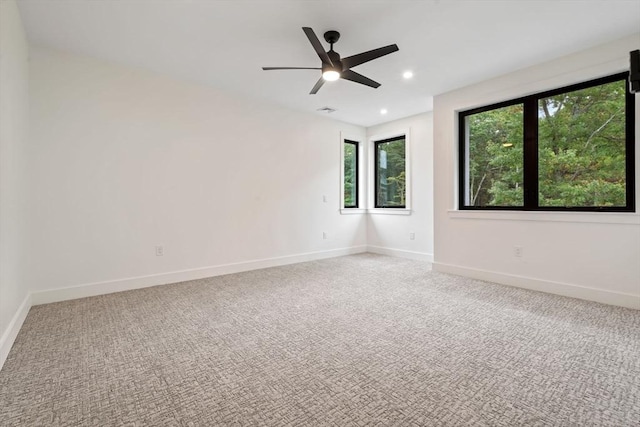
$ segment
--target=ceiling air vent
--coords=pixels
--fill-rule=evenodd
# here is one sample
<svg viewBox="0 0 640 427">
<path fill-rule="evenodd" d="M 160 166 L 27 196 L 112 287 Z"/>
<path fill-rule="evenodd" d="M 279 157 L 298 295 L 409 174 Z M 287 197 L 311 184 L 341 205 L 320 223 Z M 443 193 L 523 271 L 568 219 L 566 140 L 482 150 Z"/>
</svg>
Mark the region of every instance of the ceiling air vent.
<svg viewBox="0 0 640 427">
<path fill-rule="evenodd" d="M 317 111 L 323 112 L 328 114 L 336 111 L 336 109 L 326 106 L 325 107 L 319 108 Z"/>
</svg>

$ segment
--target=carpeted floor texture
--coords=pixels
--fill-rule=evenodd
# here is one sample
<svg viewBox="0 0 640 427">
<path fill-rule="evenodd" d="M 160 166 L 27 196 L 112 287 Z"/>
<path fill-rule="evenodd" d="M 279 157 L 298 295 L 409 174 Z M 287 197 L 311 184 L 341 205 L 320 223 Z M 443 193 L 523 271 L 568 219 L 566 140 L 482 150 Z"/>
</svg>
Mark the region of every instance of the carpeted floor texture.
<svg viewBox="0 0 640 427">
<path fill-rule="evenodd" d="M 508 287 L 429 271 L 428 264 L 399 258 L 362 254 L 33 307 L 0 374 L 0 426 L 537 426 L 640 426 L 640 311 L 621 308 Z"/>
</svg>

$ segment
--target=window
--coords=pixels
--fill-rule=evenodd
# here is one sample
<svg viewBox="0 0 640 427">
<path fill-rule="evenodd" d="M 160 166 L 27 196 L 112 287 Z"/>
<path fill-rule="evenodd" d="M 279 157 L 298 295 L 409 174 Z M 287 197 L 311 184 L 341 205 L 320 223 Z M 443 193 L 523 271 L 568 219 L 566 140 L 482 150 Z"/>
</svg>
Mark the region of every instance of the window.
<svg viewBox="0 0 640 427">
<path fill-rule="evenodd" d="M 627 73 L 624 73 L 459 113 L 459 205 L 461 209 L 557 210 L 592 211 L 635 211 L 634 166 L 634 128 L 635 112 L 633 95 L 627 91 Z"/>
<path fill-rule="evenodd" d="M 524 206 L 523 178 L 523 105 L 519 103 L 476 113 L 465 116 L 465 153 L 468 153 L 465 165 L 465 206 L 516 206 L 520 207 Z"/>
<path fill-rule="evenodd" d="M 359 157 L 358 142 L 345 139 L 343 144 L 344 170 L 344 179 L 343 186 L 344 195 L 343 208 L 358 208 L 359 204 Z"/>
<path fill-rule="evenodd" d="M 374 151 L 375 203 L 375 208 L 406 208 L 406 142 L 405 135 L 401 135 L 393 138 L 373 142 Z"/>
</svg>

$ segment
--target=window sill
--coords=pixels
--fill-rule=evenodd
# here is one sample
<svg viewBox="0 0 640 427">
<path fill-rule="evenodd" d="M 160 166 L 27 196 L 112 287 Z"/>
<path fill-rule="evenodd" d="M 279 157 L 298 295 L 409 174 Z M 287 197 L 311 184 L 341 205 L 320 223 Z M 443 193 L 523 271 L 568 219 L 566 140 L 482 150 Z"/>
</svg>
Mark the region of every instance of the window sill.
<svg viewBox="0 0 640 427">
<path fill-rule="evenodd" d="M 401 215 L 411 215 L 411 209 L 403 208 L 404 209 L 392 208 L 369 208 L 371 209 L 367 209 L 367 213 L 372 214 L 376 214 Z"/>
<path fill-rule="evenodd" d="M 367 210 L 366 209 L 358 208 L 341 208 L 340 211 L 341 214 L 363 214 L 367 213 Z"/>
<path fill-rule="evenodd" d="M 529 221 L 552 222 L 593 223 L 622 224 L 640 224 L 640 217 L 639 213 L 615 212 L 554 212 L 546 211 L 542 212 L 520 211 L 477 211 L 455 210 L 448 210 L 447 213 L 450 219 L 500 220 L 507 221 Z"/>
<path fill-rule="evenodd" d="M 339 213 L 343 215 L 358 214 L 365 214 L 388 215 L 411 215 L 412 211 L 409 209 L 399 209 L 371 208 L 367 209 L 357 208 L 342 208 Z"/>
</svg>

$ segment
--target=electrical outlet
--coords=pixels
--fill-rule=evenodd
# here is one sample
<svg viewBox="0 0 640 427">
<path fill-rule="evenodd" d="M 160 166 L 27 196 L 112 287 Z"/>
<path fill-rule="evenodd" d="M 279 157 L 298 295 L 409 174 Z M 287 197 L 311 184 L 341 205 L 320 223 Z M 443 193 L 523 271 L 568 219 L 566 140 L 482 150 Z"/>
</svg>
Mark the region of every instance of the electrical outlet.
<svg viewBox="0 0 640 427">
<path fill-rule="evenodd" d="M 410 240 L 415 240 L 415 234 L 414 232 L 410 232 L 409 235 Z"/>
<path fill-rule="evenodd" d="M 328 234 L 327 232 L 323 232 L 323 239 L 326 240 L 328 239 Z"/>
<path fill-rule="evenodd" d="M 162 256 L 164 255 L 164 251 L 163 246 L 156 246 L 155 249 L 156 256 Z"/>
<path fill-rule="evenodd" d="M 521 246 L 514 246 L 513 251 L 515 257 L 523 257 L 523 247 Z"/>
</svg>

